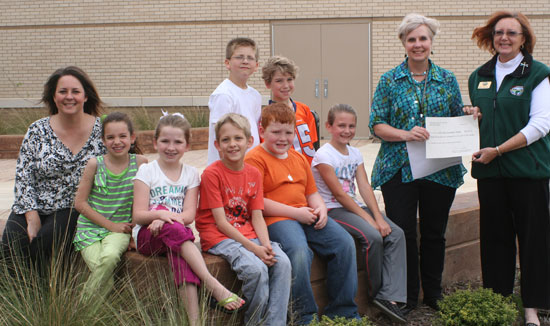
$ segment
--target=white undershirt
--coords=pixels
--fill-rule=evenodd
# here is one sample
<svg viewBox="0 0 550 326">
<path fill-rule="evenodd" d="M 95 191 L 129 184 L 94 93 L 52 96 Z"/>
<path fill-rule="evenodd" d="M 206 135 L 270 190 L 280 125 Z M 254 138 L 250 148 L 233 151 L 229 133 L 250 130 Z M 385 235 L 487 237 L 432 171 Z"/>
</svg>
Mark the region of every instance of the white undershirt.
<svg viewBox="0 0 550 326">
<path fill-rule="evenodd" d="M 549 78 L 546 78 L 536 86 L 532 93 L 530 107 L 529 120 L 527 125 L 520 131 L 525 137 L 527 141 L 527 145 L 529 145 L 548 134 L 550 130 L 550 85 Z M 506 75 L 510 74 L 515 71 L 524 58 L 523 54 L 520 52 L 515 58 L 505 63 L 500 62 L 497 58 L 497 62 L 495 71 L 497 92 L 502 81 Z"/>
</svg>

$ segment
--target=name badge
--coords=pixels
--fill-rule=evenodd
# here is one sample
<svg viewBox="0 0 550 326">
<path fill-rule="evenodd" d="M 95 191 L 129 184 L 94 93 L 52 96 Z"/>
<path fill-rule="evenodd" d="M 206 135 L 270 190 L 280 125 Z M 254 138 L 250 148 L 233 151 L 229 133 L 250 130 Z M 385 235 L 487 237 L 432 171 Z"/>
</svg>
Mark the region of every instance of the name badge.
<svg viewBox="0 0 550 326">
<path fill-rule="evenodd" d="M 478 84 L 478 89 L 489 89 L 491 87 L 491 83 L 493 82 L 489 81 L 483 81 Z"/>
</svg>

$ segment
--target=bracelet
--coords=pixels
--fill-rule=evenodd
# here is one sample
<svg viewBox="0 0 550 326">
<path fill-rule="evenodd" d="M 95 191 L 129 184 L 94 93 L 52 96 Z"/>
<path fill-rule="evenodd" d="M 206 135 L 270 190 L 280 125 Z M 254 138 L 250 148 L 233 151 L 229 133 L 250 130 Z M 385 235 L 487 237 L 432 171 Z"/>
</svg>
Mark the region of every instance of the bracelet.
<svg viewBox="0 0 550 326">
<path fill-rule="evenodd" d="M 499 151 L 499 146 L 494 147 L 496 148 L 498 156 L 502 156 L 502 154 L 500 150 Z"/>
</svg>

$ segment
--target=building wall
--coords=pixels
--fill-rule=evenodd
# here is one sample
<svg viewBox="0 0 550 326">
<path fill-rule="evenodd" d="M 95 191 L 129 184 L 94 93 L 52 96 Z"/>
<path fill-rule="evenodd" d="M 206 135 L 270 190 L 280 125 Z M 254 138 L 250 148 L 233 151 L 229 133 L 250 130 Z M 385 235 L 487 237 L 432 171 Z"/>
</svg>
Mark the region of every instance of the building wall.
<svg viewBox="0 0 550 326">
<path fill-rule="evenodd" d="M 223 62 L 225 45 L 229 39 L 238 36 L 247 36 L 257 40 L 260 50 L 260 67 L 271 52 L 271 22 L 281 20 L 342 19 L 367 18 L 372 21 L 372 71 L 373 91 L 381 74 L 404 60 L 404 50 L 396 35 L 396 29 L 404 14 L 414 11 L 436 18 L 441 22 L 441 32 L 436 38 L 432 58 L 436 64 L 451 70 L 457 75 L 463 94 L 467 94 L 467 76 L 480 64 L 490 58 L 489 54 L 480 50 L 470 39 L 473 28 L 483 23 L 489 14 L 498 9 L 520 9 L 502 7 L 502 1 L 420 1 L 302 0 L 253 1 L 246 3 L 233 0 L 146 0 L 140 1 L 108 0 L 11 0 L 0 2 L 0 68 L 0 107 L 16 103 L 10 99 L 40 98 L 43 83 L 56 68 L 68 65 L 78 65 L 89 73 L 104 98 L 123 98 L 118 102 L 123 104 L 132 99 L 147 98 L 149 104 L 172 98 L 190 105 L 203 105 L 212 91 L 227 74 Z M 537 41 L 534 57 L 550 65 L 550 0 L 532 0 L 521 2 L 522 12 L 528 15 L 535 30 Z M 255 73 L 249 83 L 267 97 L 269 93 L 265 89 L 259 73 Z"/>
</svg>

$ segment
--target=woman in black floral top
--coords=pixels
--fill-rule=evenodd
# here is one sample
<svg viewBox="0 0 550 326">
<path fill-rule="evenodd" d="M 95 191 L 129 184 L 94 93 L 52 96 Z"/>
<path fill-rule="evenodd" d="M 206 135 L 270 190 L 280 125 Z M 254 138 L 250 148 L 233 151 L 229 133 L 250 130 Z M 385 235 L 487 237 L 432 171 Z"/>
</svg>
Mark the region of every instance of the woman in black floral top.
<svg viewBox="0 0 550 326">
<path fill-rule="evenodd" d="M 7 222 L 3 236 L 4 252 L 8 258 L 18 252 L 37 264 L 52 256 L 52 250 L 70 252 L 78 213 L 73 207 L 73 202 L 83 169 L 90 158 L 103 154 L 105 149 L 101 140 L 101 123 L 98 116 L 102 109 L 103 104 L 92 82 L 84 71 L 77 67 L 72 66 L 56 70 L 49 78 L 45 85 L 42 100 L 49 109 L 50 115 L 31 124 L 24 138 L 17 163 L 15 179 L 15 202 Z"/>
</svg>

